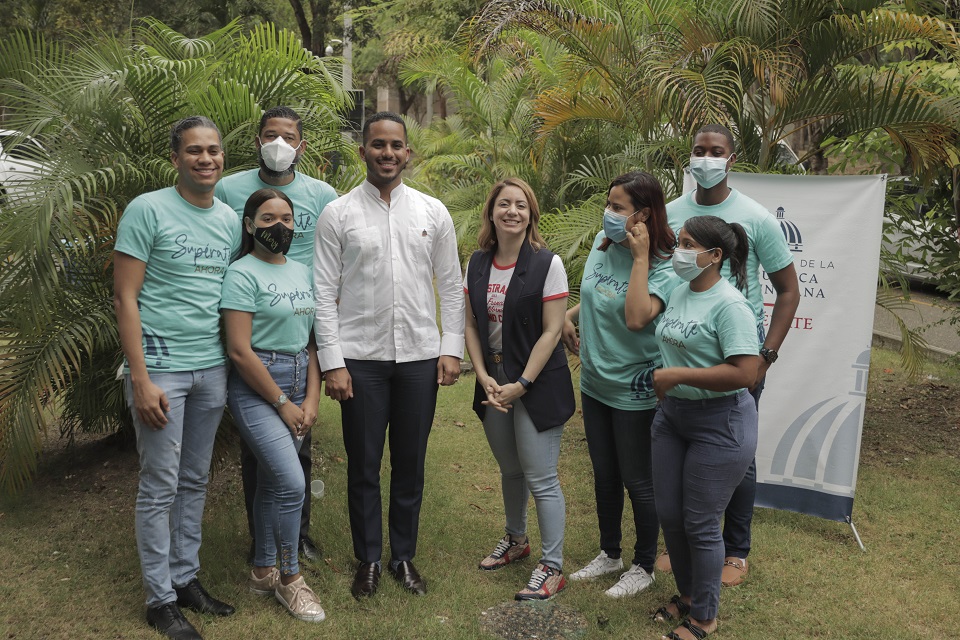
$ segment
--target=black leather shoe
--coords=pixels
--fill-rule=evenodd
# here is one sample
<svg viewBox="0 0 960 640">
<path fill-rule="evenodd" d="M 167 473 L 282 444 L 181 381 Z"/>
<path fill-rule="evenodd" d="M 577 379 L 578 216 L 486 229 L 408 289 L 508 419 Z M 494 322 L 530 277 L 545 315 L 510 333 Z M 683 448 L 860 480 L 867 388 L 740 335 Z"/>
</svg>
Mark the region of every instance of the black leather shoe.
<svg viewBox="0 0 960 640">
<path fill-rule="evenodd" d="M 175 603 L 172 602 L 154 607 L 149 607 L 146 612 L 146 620 L 150 626 L 166 636 L 174 640 L 202 640 L 201 636 L 179 609 Z"/>
<path fill-rule="evenodd" d="M 354 580 L 351 589 L 351 593 L 355 599 L 359 599 L 372 596 L 377 592 L 381 570 L 376 563 L 367 563 L 361 562 L 357 568 Z"/>
<path fill-rule="evenodd" d="M 399 562 L 395 568 L 391 565 L 389 570 L 393 576 L 401 585 L 406 590 L 418 595 L 425 595 L 427 590 L 424 580 L 419 574 L 411 561 L 407 560 Z"/>
<path fill-rule="evenodd" d="M 300 556 L 301 555 L 311 562 L 318 562 L 322 557 L 322 551 L 309 536 L 304 536 L 299 539 L 298 549 Z"/>
<path fill-rule="evenodd" d="M 210 596 L 198 580 L 195 578 L 184 587 L 176 588 L 178 606 L 191 609 L 199 613 L 211 614 L 219 616 L 228 616 L 235 613 L 235 608 Z"/>
</svg>

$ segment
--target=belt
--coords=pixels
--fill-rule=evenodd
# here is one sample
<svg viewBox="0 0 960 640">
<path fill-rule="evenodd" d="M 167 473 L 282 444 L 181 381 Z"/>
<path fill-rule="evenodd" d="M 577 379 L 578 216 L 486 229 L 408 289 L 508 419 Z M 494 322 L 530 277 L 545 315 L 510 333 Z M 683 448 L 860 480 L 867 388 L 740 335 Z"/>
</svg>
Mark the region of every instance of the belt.
<svg viewBox="0 0 960 640">
<path fill-rule="evenodd" d="M 487 359 L 495 364 L 499 364 L 503 362 L 504 358 L 503 353 L 498 351 L 490 351 L 487 355 Z"/>
</svg>

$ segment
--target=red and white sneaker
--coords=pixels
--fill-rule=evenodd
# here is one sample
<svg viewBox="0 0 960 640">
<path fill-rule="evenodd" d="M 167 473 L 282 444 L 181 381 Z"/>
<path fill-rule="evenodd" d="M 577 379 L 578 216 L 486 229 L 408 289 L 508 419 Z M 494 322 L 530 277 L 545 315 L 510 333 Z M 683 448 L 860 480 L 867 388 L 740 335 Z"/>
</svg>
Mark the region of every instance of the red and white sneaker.
<svg viewBox="0 0 960 640">
<path fill-rule="evenodd" d="M 498 543 L 492 553 L 482 560 L 479 565 L 480 570 L 495 570 L 503 567 L 512 562 L 529 556 L 531 549 L 528 541 L 520 542 L 514 541 L 510 535 L 505 535 Z"/>
<path fill-rule="evenodd" d="M 566 582 L 561 570 L 539 563 L 532 573 L 530 580 L 525 588 L 515 594 L 515 600 L 521 601 L 530 600 L 545 600 L 551 598 L 565 588 Z"/>
</svg>

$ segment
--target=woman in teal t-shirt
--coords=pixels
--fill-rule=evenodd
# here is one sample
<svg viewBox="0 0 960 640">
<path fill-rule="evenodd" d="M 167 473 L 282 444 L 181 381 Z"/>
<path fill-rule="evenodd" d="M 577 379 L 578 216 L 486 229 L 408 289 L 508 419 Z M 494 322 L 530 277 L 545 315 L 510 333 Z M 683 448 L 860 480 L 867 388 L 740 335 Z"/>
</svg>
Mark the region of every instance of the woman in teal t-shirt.
<svg viewBox="0 0 960 640">
<path fill-rule="evenodd" d="M 316 420 L 321 386 L 319 365 L 312 335 L 314 304 L 311 274 L 307 267 L 285 257 L 293 237 L 293 205 L 287 196 L 276 189 L 261 189 L 250 196 L 244 207 L 242 256 L 230 266 L 225 276 L 220 307 L 225 322 L 228 354 L 234 366 L 228 381 L 228 405 L 241 434 L 258 459 L 258 486 L 254 503 L 255 548 L 254 565 L 249 581 L 249 590 L 260 595 L 273 595 L 298 620 L 320 622 L 326 617 L 318 599 L 300 574 L 298 560 L 300 518 L 305 490 L 305 480 L 297 453 L 304 437 Z M 280 570 L 275 567 L 279 552 Z"/>
<path fill-rule="evenodd" d="M 655 321 L 680 281 L 671 268 L 669 259 L 675 240 L 667 221 L 664 196 L 659 182 L 647 172 L 630 172 L 612 180 L 607 195 L 603 229 L 596 237 L 585 266 L 580 289 L 581 303 L 567 311 L 563 337 L 567 347 L 581 358 L 581 399 L 585 433 L 593 467 L 600 554 L 583 568 L 569 576 L 571 580 L 586 580 L 612 573 L 620 573 L 620 579 L 605 592 L 615 598 L 636 595 L 652 583 L 659 527 L 655 509 L 651 463 L 650 429 L 657 400 L 652 385 L 651 372 L 661 364 L 654 332 Z M 621 552 L 624 488 L 630 499 L 637 538 L 629 567 L 624 573 Z M 579 320 L 579 339 L 573 324 Z"/>
<path fill-rule="evenodd" d="M 661 400 L 652 427 L 653 471 L 656 506 L 679 593 L 653 615 L 656 621 L 688 619 L 664 637 L 674 640 L 699 640 L 716 630 L 724 551 L 720 519 L 733 492 L 743 478 L 756 452 L 758 426 L 756 404 L 747 389 L 757 379 L 758 347 L 755 315 L 741 292 L 719 273 L 726 259 L 739 287 L 744 287 L 748 244 L 744 228 L 711 215 L 689 218 L 680 231 L 672 260 L 675 272 L 690 284 L 675 289 L 656 329 L 664 367 L 653 373 L 653 387 Z"/>
</svg>

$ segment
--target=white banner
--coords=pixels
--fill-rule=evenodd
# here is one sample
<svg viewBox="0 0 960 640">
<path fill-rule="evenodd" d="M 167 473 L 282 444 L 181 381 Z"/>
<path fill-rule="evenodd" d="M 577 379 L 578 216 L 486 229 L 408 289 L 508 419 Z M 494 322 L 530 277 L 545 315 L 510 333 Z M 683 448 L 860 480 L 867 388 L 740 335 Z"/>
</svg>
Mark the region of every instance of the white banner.
<svg viewBox="0 0 960 640">
<path fill-rule="evenodd" d="M 852 514 L 865 404 L 876 295 L 886 176 L 788 176 L 730 173 L 729 184 L 760 203 L 776 216 L 794 257 L 801 297 L 794 321 L 779 354 L 779 360 L 770 368 L 760 403 L 760 434 L 756 458 L 758 483 L 756 506 L 795 511 L 843 522 Z M 765 272 L 761 274 L 768 323 L 776 294 Z M 691 189 L 695 185 L 687 174 L 685 186 Z"/>
</svg>

